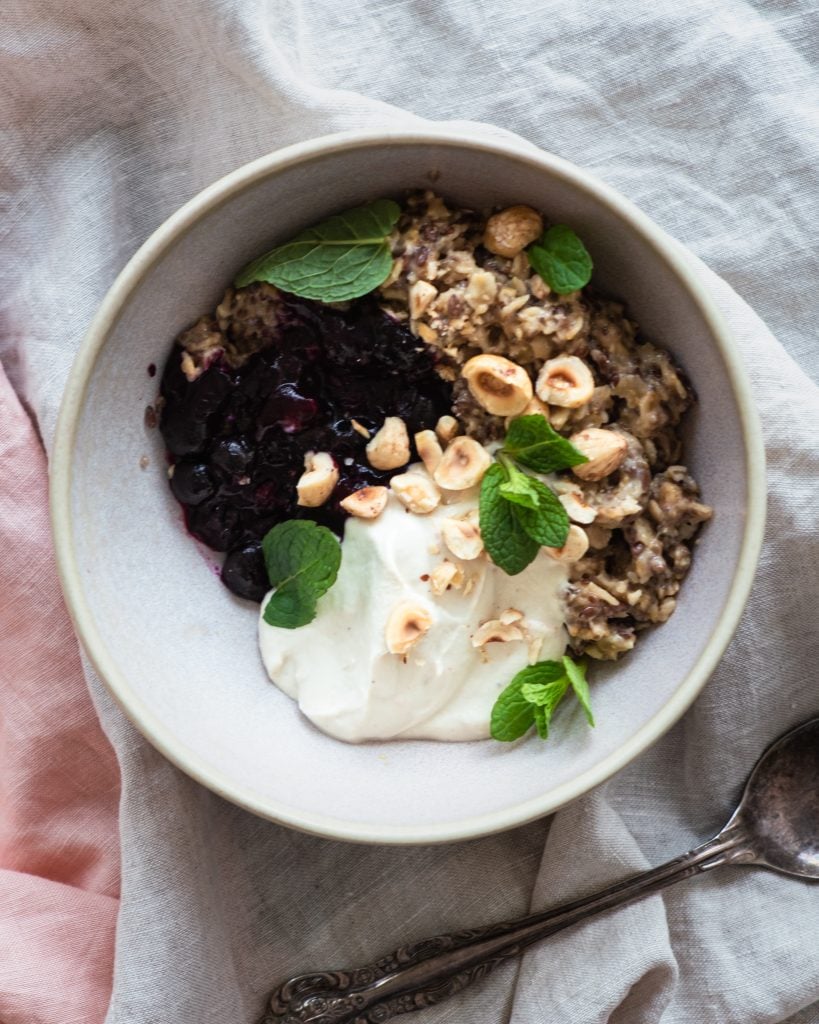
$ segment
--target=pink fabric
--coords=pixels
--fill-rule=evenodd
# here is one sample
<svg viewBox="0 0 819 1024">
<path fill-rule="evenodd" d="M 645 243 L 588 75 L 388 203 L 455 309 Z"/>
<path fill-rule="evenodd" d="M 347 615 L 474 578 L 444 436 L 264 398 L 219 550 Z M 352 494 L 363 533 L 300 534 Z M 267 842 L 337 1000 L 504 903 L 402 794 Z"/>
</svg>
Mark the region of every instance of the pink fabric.
<svg viewBox="0 0 819 1024">
<path fill-rule="evenodd" d="M 119 777 L 115 756 L 96 717 L 81 669 L 78 648 L 56 579 L 47 509 L 47 468 L 42 447 L 29 419 L 0 368 L 0 714 L 0 1022 L 6 1024 L 96 1024 L 104 1018 L 110 995 L 119 883 L 118 817 Z"/>
</svg>

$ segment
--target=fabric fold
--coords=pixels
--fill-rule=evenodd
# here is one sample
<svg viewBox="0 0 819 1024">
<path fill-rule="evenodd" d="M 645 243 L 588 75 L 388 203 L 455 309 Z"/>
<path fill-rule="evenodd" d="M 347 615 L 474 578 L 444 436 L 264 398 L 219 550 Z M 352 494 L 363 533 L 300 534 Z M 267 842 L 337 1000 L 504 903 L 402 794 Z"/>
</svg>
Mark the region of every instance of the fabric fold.
<svg viewBox="0 0 819 1024">
<path fill-rule="evenodd" d="M 90 703 L 75 637 L 60 592 L 53 557 L 47 507 L 47 474 L 45 457 L 35 431 L 0 367 L 0 534 L 3 556 L 0 562 L 0 884 L 0 1019 L 6 1024 L 42 1024 L 54 1020 L 98 1024 L 106 1013 L 111 987 L 114 931 L 119 894 L 119 847 L 117 829 L 119 778 L 115 757 Z"/>
</svg>

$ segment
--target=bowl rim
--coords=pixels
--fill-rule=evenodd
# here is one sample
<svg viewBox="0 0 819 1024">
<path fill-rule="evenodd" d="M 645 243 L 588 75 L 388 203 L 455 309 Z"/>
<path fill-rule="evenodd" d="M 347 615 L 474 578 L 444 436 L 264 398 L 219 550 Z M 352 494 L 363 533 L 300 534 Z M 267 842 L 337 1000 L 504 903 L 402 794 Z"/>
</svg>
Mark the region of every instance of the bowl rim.
<svg viewBox="0 0 819 1024">
<path fill-rule="evenodd" d="M 765 462 L 760 421 L 752 401 L 750 386 L 730 331 L 681 247 L 626 198 L 590 173 L 521 139 L 478 135 L 476 130 L 434 128 L 333 133 L 281 148 L 240 167 L 205 188 L 164 221 L 132 256 L 105 296 L 79 348 L 66 385 L 57 422 L 50 464 L 50 508 L 57 567 L 66 603 L 79 638 L 97 674 L 128 719 L 175 766 L 213 792 L 260 817 L 308 833 L 351 842 L 397 845 L 429 844 L 465 840 L 510 829 L 550 814 L 601 784 L 652 745 L 682 716 L 707 682 L 734 633 L 750 591 L 762 543 L 765 517 Z M 427 145 L 488 153 L 517 161 L 570 183 L 603 204 L 646 241 L 677 276 L 697 306 L 724 361 L 737 402 L 746 449 L 747 509 L 742 541 L 732 585 L 716 625 L 700 656 L 667 702 L 625 742 L 591 768 L 544 795 L 488 813 L 424 826 L 381 825 L 355 822 L 300 810 L 262 797 L 207 764 L 201 756 L 179 741 L 129 686 L 98 631 L 86 599 L 72 542 L 71 487 L 72 455 L 86 389 L 97 356 L 131 296 L 161 256 L 201 218 L 258 181 L 293 166 L 361 147 Z"/>
</svg>

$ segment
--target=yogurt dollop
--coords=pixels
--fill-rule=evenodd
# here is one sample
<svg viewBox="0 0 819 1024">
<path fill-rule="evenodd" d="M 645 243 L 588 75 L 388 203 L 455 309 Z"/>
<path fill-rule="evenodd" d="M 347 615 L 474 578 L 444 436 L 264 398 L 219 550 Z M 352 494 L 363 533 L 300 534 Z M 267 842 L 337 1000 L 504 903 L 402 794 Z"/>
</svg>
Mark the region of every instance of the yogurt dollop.
<svg viewBox="0 0 819 1024">
<path fill-rule="evenodd" d="M 395 739 L 475 740 L 489 737 L 490 712 L 497 696 L 519 670 L 535 661 L 561 657 L 565 647 L 561 593 L 567 578 L 567 568 L 542 550 L 522 573 L 509 577 L 485 556 L 465 562 L 452 556 L 441 539 L 442 520 L 461 517 L 477 507 L 477 496 L 473 495 L 424 515 L 409 513 L 393 495 L 377 520 L 349 518 L 345 525 L 341 565 L 336 583 L 319 601 L 315 620 L 295 631 L 271 626 L 260 616 L 259 641 L 264 668 L 278 687 L 298 702 L 301 711 L 322 731 L 347 742 Z M 388 653 L 384 635 L 391 610 L 406 600 L 425 608 L 433 622 L 428 630 L 404 656 Z M 512 609 L 523 614 L 517 624 L 524 639 L 474 646 L 471 639 L 481 625 Z M 429 578 L 445 558 L 455 564 L 463 575 L 463 585 L 435 596 Z"/>
</svg>

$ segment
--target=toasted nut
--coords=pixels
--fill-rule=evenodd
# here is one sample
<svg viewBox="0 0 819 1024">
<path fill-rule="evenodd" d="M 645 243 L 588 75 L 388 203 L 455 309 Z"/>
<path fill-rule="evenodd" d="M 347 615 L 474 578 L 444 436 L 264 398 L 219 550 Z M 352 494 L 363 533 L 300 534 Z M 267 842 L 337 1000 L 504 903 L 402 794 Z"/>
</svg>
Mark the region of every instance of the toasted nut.
<svg viewBox="0 0 819 1024">
<path fill-rule="evenodd" d="M 529 344 L 532 351 L 533 358 L 541 362 L 551 357 L 553 346 L 548 336 L 541 335 L 530 339 Z"/>
<path fill-rule="evenodd" d="M 390 482 L 390 488 L 409 511 L 418 514 L 427 514 L 431 512 L 440 504 L 441 494 L 435 483 L 425 474 L 418 472 L 411 472 L 394 476 Z"/>
<path fill-rule="evenodd" d="M 433 474 L 437 468 L 443 454 L 441 445 L 434 431 L 430 430 L 424 430 L 413 435 L 417 451 L 428 473 Z"/>
<path fill-rule="evenodd" d="M 531 297 L 527 294 L 523 295 L 518 295 L 509 301 L 502 307 L 500 315 L 503 318 L 511 317 L 525 306 Z"/>
<path fill-rule="evenodd" d="M 422 315 L 432 301 L 438 294 L 435 286 L 426 281 L 420 280 L 412 285 L 409 290 L 409 305 L 411 318 L 415 319 Z"/>
<path fill-rule="evenodd" d="M 625 457 L 628 445 L 627 439 L 622 435 L 609 430 L 598 428 L 587 428 L 572 435 L 569 439 L 572 444 L 579 452 L 587 457 L 588 462 L 573 467 L 573 473 L 581 479 L 589 481 L 601 480 L 619 467 Z"/>
<path fill-rule="evenodd" d="M 477 270 L 471 274 L 464 294 L 464 298 L 474 312 L 480 315 L 485 313 L 496 296 L 497 292 L 497 280 L 493 274 L 484 270 Z"/>
<path fill-rule="evenodd" d="M 537 274 L 532 274 L 529 278 L 527 283 L 530 291 L 538 299 L 542 301 L 546 299 L 551 292 L 550 286 Z"/>
<path fill-rule="evenodd" d="M 464 490 L 479 483 L 493 460 L 484 447 L 472 438 L 465 436 L 455 438 L 446 450 L 433 476 L 436 483 L 441 487 L 448 490 Z"/>
<path fill-rule="evenodd" d="M 509 608 L 500 614 L 499 619 L 500 622 L 505 625 L 510 625 L 520 621 L 524 618 L 523 613 L 517 609 L 513 608 Z"/>
<path fill-rule="evenodd" d="M 435 345 L 438 341 L 438 333 L 426 323 L 422 322 L 418 322 L 413 325 L 416 333 L 423 341 L 430 345 Z"/>
<path fill-rule="evenodd" d="M 527 646 L 528 665 L 534 665 L 539 659 L 541 650 L 543 646 L 545 638 L 541 635 L 534 635 L 529 638 Z"/>
<path fill-rule="evenodd" d="M 388 488 L 381 486 L 366 486 L 354 492 L 340 502 L 340 507 L 353 516 L 366 519 L 375 519 L 380 515 L 386 505 L 388 498 Z"/>
<path fill-rule="evenodd" d="M 546 362 L 540 370 L 535 387 L 536 395 L 546 403 L 567 408 L 577 408 L 590 400 L 594 391 L 594 379 L 588 366 L 576 356 L 560 356 Z"/>
<path fill-rule="evenodd" d="M 496 642 L 502 642 L 519 641 L 524 639 L 523 634 L 519 627 L 514 624 L 505 624 L 498 619 L 485 621 L 476 631 L 471 640 L 473 647 L 482 647 L 489 643 Z"/>
<path fill-rule="evenodd" d="M 442 595 L 445 591 L 451 588 L 459 589 L 463 582 L 463 573 L 460 567 L 449 561 L 445 560 L 433 570 L 430 576 L 430 586 L 432 593 L 438 596 Z"/>
<path fill-rule="evenodd" d="M 612 528 L 622 525 L 624 519 L 637 514 L 643 510 L 643 506 L 639 500 L 632 496 L 627 495 L 622 497 L 614 504 L 602 504 L 596 510 L 596 520 L 602 525 Z"/>
<path fill-rule="evenodd" d="M 325 452 L 308 452 L 305 458 L 305 471 L 297 482 L 297 504 L 304 507 L 319 507 L 327 501 L 339 480 L 339 471 L 331 455 Z"/>
<path fill-rule="evenodd" d="M 370 464 L 375 468 L 381 470 L 395 469 L 407 464 L 410 457 L 410 446 L 408 433 L 403 420 L 399 417 L 387 417 L 383 425 L 366 446 L 365 450 Z"/>
<path fill-rule="evenodd" d="M 566 539 L 562 547 L 558 548 L 545 546 L 544 550 L 553 558 L 559 562 L 572 563 L 579 561 L 586 553 L 589 547 L 589 540 L 585 531 L 579 526 L 571 524 Z"/>
<path fill-rule="evenodd" d="M 363 437 L 369 440 L 371 437 L 371 431 L 355 419 L 353 417 L 350 422 L 354 430 Z"/>
<path fill-rule="evenodd" d="M 505 426 L 507 430 L 513 420 L 521 416 L 537 415 L 541 415 L 549 421 L 550 417 L 548 407 L 542 402 L 537 397 L 533 396 L 524 408 L 514 416 L 506 417 Z"/>
<path fill-rule="evenodd" d="M 673 613 L 676 607 L 676 598 L 672 597 L 668 597 L 662 601 L 655 614 L 657 622 L 666 622 Z"/>
<path fill-rule="evenodd" d="M 526 406 L 533 396 L 532 384 L 527 372 L 520 366 L 502 356 L 490 354 L 483 354 L 470 358 L 464 365 L 461 372 L 468 385 L 470 392 L 479 404 L 493 415 L 512 416 L 519 414 Z"/>
<path fill-rule="evenodd" d="M 397 605 L 390 614 L 385 629 L 385 639 L 388 653 L 403 655 L 426 634 L 432 624 L 432 617 L 429 611 L 422 605 L 406 601 Z"/>
<path fill-rule="evenodd" d="M 607 547 L 611 539 L 611 530 L 594 523 L 586 526 L 585 531 L 589 539 L 590 547 L 595 550 L 602 550 Z"/>
<path fill-rule="evenodd" d="M 382 291 L 388 288 L 396 282 L 404 268 L 404 260 L 400 257 L 393 260 L 392 267 L 389 274 L 380 287 Z"/>
<path fill-rule="evenodd" d="M 568 408 L 556 406 L 549 407 L 548 417 L 550 425 L 556 430 L 561 430 L 565 425 L 571 414 L 571 410 Z"/>
<path fill-rule="evenodd" d="M 594 522 L 597 516 L 597 510 L 587 503 L 579 490 L 572 490 L 558 495 L 560 501 L 572 521 L 579 524 L 586 525 Z"/>
<path fill-rule="evenodd" d="M 484 549 L 484 545 L 476 517 L 470 513 L 468 517 L 444 519 L 441 524 L 442 537 L 447 547 L 453 555 L 463 560 L 472 560 L 480 556 Z"/>
<path fill-rule="evenodd" d="M 599 585 L 589 580 L 585 585 L 584 589 L 586 594 L 591 597 L 595 598 L 611 606 L 615 606 L 621 603 L 619 600 Z"/>
<path fill-rule="evenodd" d="M 196 364 L 189 352 L 185 351 L 181 358 L 181 369 L 187 381 L 193 383 L 204 371 L 204 366 Z"/>
<path fill-rule="evenodd" d="M 445 415 L 439 418 L 435 428 L 435 432 L 442 445 L 445 446 L 457 436 L 460 428 L 457 420 L 453 417 L 449 415 Z"/>
<path fill-rule="evenodd" d="M 503 210 L 488 219 L 484 235 L 484 245 L 492 253 L 509 258 L 513 258 L 532 242 L 541 236 L 543 229 L 543 222 L 539 213 L 530 207 L 523 205 L 518 205 Z"/>
</svg>

